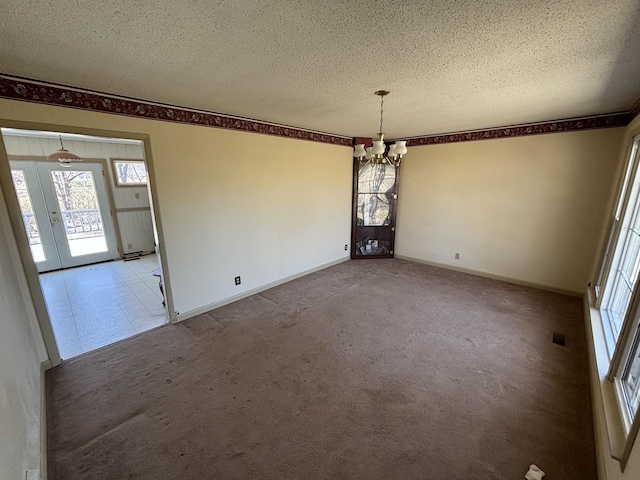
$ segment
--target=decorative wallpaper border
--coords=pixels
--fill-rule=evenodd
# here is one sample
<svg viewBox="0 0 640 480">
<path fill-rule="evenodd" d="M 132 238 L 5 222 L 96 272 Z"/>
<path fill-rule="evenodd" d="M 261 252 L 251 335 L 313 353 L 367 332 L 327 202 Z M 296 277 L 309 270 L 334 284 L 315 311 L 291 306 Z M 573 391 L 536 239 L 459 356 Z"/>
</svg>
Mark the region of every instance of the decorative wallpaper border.
<svg viewBox="0 0 640 480">
<path fill-rule="evenodd" d="M 610 115 L 578 118 L 579 119 L 553 121 L 529 125 L 524 125 L 446 134 L 441 134 L 416 138 L 407 139 L 407 146 L 416 146 L 462 142 L 513 137 L 577 131 L 582 130 L 621 127 L 628 125 L 631 117 L 631 113 L 618 113 Z"/>
<path fill-rule="evenodd" d="M 352 139 L 338 136 L 252 120 L 213 113 L 159 105 L 147 102 L 79 90 L 67 87 L 46 85 L 27 80 L 17 79 L 0 76 L 0 98 L 67 107 L 98 112 L 179 123 L 236 130 L 339 145 L 352 146 Z"/>
<path fill-rule="evenodd" d="M 287 126 L 266 123 L 254 120 L 176 107 L 162 105 L 61 86 L 56 86 L 25 79 L 17 79 L 0 74 L 0 98 L 67 107 L 112 114 L 187 124 L 229 129 L 346 146 L 354 145 L 353 139 L 325 133 L 314 132 Z M 640 99 L 629 112 L 546 122 L 529 125 L 522 125 L 411 138 L 407 138 L 407 146 L 414 146 L 451 143 L 524 136 L 626 126 L 640 113 Z"/>
</svg>

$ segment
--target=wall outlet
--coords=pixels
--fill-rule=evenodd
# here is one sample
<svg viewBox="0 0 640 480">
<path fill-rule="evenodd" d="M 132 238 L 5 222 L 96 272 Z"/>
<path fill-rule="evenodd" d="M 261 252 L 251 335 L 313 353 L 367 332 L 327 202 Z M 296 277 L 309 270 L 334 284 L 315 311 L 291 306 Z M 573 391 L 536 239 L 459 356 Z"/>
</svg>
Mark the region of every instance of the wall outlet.
<svg viewBox="0 0 640 480">
<path fill-rule="evenodd" d="M 347 251 L 348 250 L 348 246 L 346 243 L 344 246 L 344 250 Z"/>
<path fill-rule="evenodd" d="M 135 198 L 138 199 L 140 198 L 140 194 L 136 192 L 135 194 Z"/>
<path fill-rule="evenodd" d="M 236 276 L 234 279 L 235 283 L 235 285 L 240 285 L 241 283 L 241 278 L 240 276 Z"/>
<path fill-rule="evenodd" d="M 460 259 L 460 255 L 459 253 L 455 253 L 455 259 L 458 260 Z"/>
<path fill-rule="evenodd" d="M 127 243 L 127 247 L 128 249 L 132 249 L 132 245 L 131 243 Z"/>
</svg>

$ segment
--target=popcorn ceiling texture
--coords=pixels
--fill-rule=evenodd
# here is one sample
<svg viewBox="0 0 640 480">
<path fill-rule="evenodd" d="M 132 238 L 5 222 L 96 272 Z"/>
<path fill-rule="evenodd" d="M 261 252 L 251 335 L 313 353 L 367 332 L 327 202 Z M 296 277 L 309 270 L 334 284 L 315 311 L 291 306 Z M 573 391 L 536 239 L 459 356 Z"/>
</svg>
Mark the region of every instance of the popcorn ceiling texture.
<svg viewBox="0 0 640 480">
<path fill-rule="evenodd" d="M 373 92 L 381 87 L 392 91 L 386 101 L 385 126 L 389 138 L 410 137 L 629 111 L 640 96 L 640 55 L 636 47 L 640 42 L 640 3 L 636 0 L 583 0 L 563 1 L 497 0 L 416 2 L 411 0 L 382 1 L 258 0 L 252 2 L 167 0 L 150 4 L 116 0 L 100 2 L 6 0 L 0 4 L 0 73 L 51 82 L 173 105 L 182 106 L 346 136 L 371 136 L 378 128 L 379 103 Z"/>
</svg>

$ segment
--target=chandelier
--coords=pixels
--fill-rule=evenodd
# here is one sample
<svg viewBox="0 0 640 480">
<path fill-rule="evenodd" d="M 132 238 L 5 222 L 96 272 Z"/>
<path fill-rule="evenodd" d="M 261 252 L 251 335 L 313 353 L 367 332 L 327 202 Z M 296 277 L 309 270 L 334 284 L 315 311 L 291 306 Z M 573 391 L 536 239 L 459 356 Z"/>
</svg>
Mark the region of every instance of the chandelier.
<svg viewBox="0 0 640 480">
<path fill-rule="evenodd" d="M 374 93 L 381 97 L 380 120 L 380 129 L 377 135 L 377 140 L 373 141 L 373 146 L 365 149 L 365 144 L 356 144 L 354 148 L 354 157 L 358 159 L 360 163 L 388 164 L 397 167 L 399 166 L 403 155 L 407 153 L 406 141 L 397 141 L 393 144 L 389 146 L 387 153 L 385 155 L 386 147 L 384 142 L 383 123 L 383 112 L 384 96 L 388 95 L 390 92 L 386 90 L 379 90 Z"/>
</svg>

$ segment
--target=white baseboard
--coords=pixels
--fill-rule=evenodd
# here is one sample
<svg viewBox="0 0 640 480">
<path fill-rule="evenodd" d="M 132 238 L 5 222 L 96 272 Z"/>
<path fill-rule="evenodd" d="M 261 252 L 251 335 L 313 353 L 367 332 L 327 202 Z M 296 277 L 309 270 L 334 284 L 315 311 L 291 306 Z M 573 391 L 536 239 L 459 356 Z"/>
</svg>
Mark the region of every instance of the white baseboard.
<svg viewBox="0 0 640 480">
<path fill-rule="evenodd" d="M 229 304 L 283 284 L 310 274 L 350 260 L 350 258 L 346 257 L 306 270 L 260 286 L 246 291 L 240 294 L 229 297 L 224 299 L 186 312 L 182 312 L 176 315 L 176 323 Z"/>
<path fill-rule="evenodd" d="M 583 292 L 568 290 L 542 284 L 494 274 L 455 266 L 448 264 L 443 264 L 422 259 L 396 254 L 395 258 L 437 267 L 483 277 L 503 281 L 514 284 L 535 288 L 580 298 L 583 298 Z"/>
</svg>

